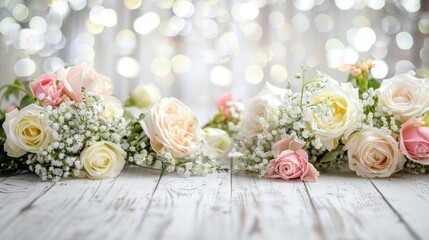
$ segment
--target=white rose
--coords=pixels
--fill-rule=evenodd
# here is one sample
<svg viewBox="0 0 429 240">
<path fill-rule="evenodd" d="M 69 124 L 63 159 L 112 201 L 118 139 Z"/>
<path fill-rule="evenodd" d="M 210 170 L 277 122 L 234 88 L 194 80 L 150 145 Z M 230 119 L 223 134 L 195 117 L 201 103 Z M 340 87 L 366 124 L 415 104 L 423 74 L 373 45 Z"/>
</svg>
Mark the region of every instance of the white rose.
<svg viewBox="0 0 429 240">
<path fill-rule="evenodd" d="M 118 176 L 124 166 L 126 153 L 120 146 L 111 142 L 103 141 L 99 141 L 101 142 L 96 142 L 91 145 L 83 150 L 80 155 L 80 159 L 86 172 L 88 177 L 92 179 L 101 179 L 112 178 Z"/>
<path fill-rule="evenodd" d="M 203 131 L 205 138 L 206 142 L 203 147 L 206 153 L 212 155 L 216 158 L 220 158 L 225 157 L 231 148 L 232 144 L 232 141 L 228 133 L 221 129 L 208 127 L 203 129 Z"/>
<path fill-rule="evenodd" d="M 347 142 L 344 148 L 347 152 L 348 157 L 349 167 L 353 170 L 360 176 L 369 178 L 380 177 L 388 177 L 394 173 L 402 169 L 406 161 L 398 146 L 398 142 L 392 137 L 379 129 L 371 128 L 373 129 L 364 130 L 353 134 Z"/>
<path fill-rule="evenodd" d="M 242 113 L 242 118 L 240 132 L 245 136 L 249 138 L 253 137 L 263 132 L 264 128 L 260 121 L 262 117 L 268 125 L 269 131 L 273 127 L 272 120 L 273 117 L 278 115 L 279 111 L 278 107 L 282 104 L 282 100 L 287 90 L 285 89 L 278 88 L 267 83 L 266 87 L 255 97 L 249 100 L 250 101 L 246 104 Z"/>
<path fill-rule="evenodd" d="M 165 148 L 174 158 L 173 162 L 184 158 L 194 153 L 200 149 L 203 137 L 202 131 L 198 124 L 196 117 L 192 111 L 180 101 L 174 98 L 164 98 L 147 112 L 146 116 L 142 125 L 150 139 L 151 146 L 158 154 L 162 155 L 162 149 Z"/>
<path fill-rule="evenodd" d="M 6 141 L 4 147 L 4 149 L 10 157 L 19 157 L 28 152 L 37 153 L 54 141 L 49 128 L 41 119 L 35 115 L 44 109 L 43 108 L 34 104 L 31 104 L 21 110 L 15 109 L 13 111 L 6 113 L 6 118 L 3 124 L 3 128 L 6 134 Z"/>
<path fill-rule="evenodd" d="M 429 82 L 425 80 L 416 78 L 409 73 L 404 73 L 395 76 L 390 79 L 383 80 L 379 89 L 380 91 L 378 98 L 379 107 L 384 107 L 391 111 L 395 115 L 400 117 L 400 121 L 404 122 L 413 117 L 415 117 L 429 110 Z"/>
<path fill-rule="evenodd" d="M 309 104 L 312 106 L 309 110 L 310 118 L 315 128 L 313 130 L 320 139 L 323 145 L 329 150 L 336 148 L 341 137 L 347 139 L 349 135 L 355 131 L 357 125 L 360 121 L 360 117 L 363 111 L 361 103 L 359 99 L 358 90 L 349 83 L 330 82 L 328 86 L 315 94 L 314 96 L 310 98 Z"/>
<path fill-rule="evenodd" d="M 161 97 L 161 94 L 158 88 L 153 84 L 143 84 L 139 85 L 133 90 L 131 94 L 131 98 L 134 100 L 135 106 L 143 110 L 146 110 L 152 106 L 156 103 L 160 101 Z"/>
<path fill-rule="evenodd" d="M 117 98 L 112 96 L 105 96 L 101 101 L 105 108 L 101 115 L 103 117 L 107 119 L 112 118 L 118 118 L 123 116 L 124 112 L 121 101 Z"/>
</svg>

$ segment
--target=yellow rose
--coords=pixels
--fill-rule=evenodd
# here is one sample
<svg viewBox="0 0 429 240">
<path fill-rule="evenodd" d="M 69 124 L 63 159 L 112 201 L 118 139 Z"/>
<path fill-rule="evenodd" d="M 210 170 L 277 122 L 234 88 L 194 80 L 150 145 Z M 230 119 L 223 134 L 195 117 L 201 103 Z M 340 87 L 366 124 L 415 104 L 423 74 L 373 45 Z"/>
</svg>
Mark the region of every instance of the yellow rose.
<svg viewBox="0 0 429 240">
<path fill-rule="evenodd" d="M 120 146 L 111 142 L 103 141 L 99 141 L 101 142 L 96 142 L 91 145 L 83 150 L 80 155 L 80 159 L 86 172 L 88 177 L 92 179 L 101 179 L 112 178 L 118 176 L 124 166 L 126 153 Z"/>
<path fill-rule="evenodd" d="M 314 95 L 310 100 L 310 116 L 311 120 L 309 124 L 313 123 L 311 127 L 312 127 L 316 134 L 320 139 L 322 144 L 329 150 L 334 149 L 338 144 L 339 139 L 342 137 L 346 138 L 355 131 L 357 123 L 360 123 L 360 115 L 362 112 L 362 107 L 359 99 L 358 92 L 350 83 L 345 84 L 331 83 L 324 89 Z"/>
<path fill-rule="evenodd" d="M 150 139 L 151 146 L 158 154 L 162 155 L 162 149 L 164 148 L 171 154 L 174 159 L 173 161 L 179 160 L 191 155 L 200 149 L 203 137 L 202 131 L 194 114 L 188 107 L 178 100 L 174 98 L 164 98 L 152 108 L 147 113 L 142 125 Z"/>
<path fill-rule="evenodd" d="M 19 111 L 16 109 L 6 114 L 6 118 L 3 124 L 3 128 L 6 134 L 6 141 L 4 147 L 4 149 L 10 157 L 19 157 L 28 152 L 37 153 L 53 142 L 53 138 L 49 128 L 41 119 L 35 115 L 44 109 L 34 104 L 32 104 Z"/>
</svg>

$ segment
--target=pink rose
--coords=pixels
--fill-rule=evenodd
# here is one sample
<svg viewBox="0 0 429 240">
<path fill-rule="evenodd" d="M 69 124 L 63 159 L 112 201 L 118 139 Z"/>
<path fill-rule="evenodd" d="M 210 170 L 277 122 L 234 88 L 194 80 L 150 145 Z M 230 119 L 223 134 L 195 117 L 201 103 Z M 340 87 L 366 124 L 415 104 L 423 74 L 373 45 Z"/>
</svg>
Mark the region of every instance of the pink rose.
<svg viewBox="0 0 429 240">
<path fill-rule="evenodd" d="M 111 80 L 105 76 L 96 72 L 91 66 L 85 64 L 81 64 L 74 67 L 70 68 L 64 80 L 65 88 L 64 90 L 71 99 L 77 102 L 83 102 L 83 95 L 82 88 L 86 88 L 86 91 L 91 92 L 98 95 L 107 96 L 112 94 L 113 90 L 113 86 Z"/>
<path fill-rule="evenodd" d="M 57 86 L 56 81 L 54 76 L 50 74 L 43 74 L 28 84 L 33 94 L 37 99 L 41 100 L 44 106 L 48 105 L 53 106 L 58 106 L 63 102 L 68 100 L 67 96 L 63 93 L 64 85 L 61 81 Z"/>
<path fill-rule="evenodd" d="M 312 164 L 308 162 L 308 156 L 307 152 L 302 149 L 304 143 L 294 140 L 290 138 L 285 138 L 280 140 L 276 143 L 273 146 L 272 152 L 275 159 L 270 162 L 267 167 L 266 176 L 269 178 L 281 178 L 287 180 L 298 178 L 304 181 L 316 181 L 319 173 Z"/>
<path fill-rule="evenodd" d="M 223 111 L 224 114 L 226 118 L 229 118 L 230 113 L 228 105 L 229 101 L 230 102 L 236 101 L 233 96 L 232 92 L 225 92 L 216 102 L 216 107 L 219 111 Z"/>
<path fill-rule="evenodd" d="M 426 123 L 421 119 L 417 118 L 411 118 L 406 122 L 402 125 L 398 139 L 401 151 L 407 158 L 415 162 L 425 165 L 429 165 L 429 127 L 425 126 Z"/>
</svg>

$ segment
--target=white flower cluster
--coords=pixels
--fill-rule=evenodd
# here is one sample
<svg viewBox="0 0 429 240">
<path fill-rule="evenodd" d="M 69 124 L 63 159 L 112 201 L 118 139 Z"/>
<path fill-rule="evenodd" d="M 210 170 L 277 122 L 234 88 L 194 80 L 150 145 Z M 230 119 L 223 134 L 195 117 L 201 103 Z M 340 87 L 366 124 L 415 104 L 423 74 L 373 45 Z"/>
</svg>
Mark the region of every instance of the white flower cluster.
<svg viewBox="0 0 429 240">
<path fill-rule="evenodd" d="M 249 101 L 244 110 L 240 132 L 235 138 L 232 157 L 239 162 L 237 169 L 264 175 L 268 164 L 273 160 L 272 149 L 273 144 L 286 137 L 306 143 L 304 147 L 308 152 L 310 162 L 314 163 L 329 150 L 334 150 L 339 146 L 341 141 L 345 141 L 352 132 L 359 127 L 363 116 L 363 109 L 360 103 L 357 90 L 349 84 L 339 83 L 325 74 L 319 73 L 314 79 L 304 83 L 301 92 L 293 92 L 289 89 L 277 88 L 269 85 L 257 96 Z M 321 163 L 315 165 L 322 168 L 333 167 L 331 163 Z M 344 154 L 340 153 L 337 159 L 344 158 Z"/>
<path fill-rule="evenodd" d="M 110 118 L 102 117 L 106 107 L 101 103 L 98 96 L 88 93 L 86 100 L 80 103 L 70 101 L 63 103 L 57 108 L 46 106 L 44 111 L 40 111 L 37 117 L 39 118 L 49 126 L 54 142 L 37 153 L 32 153 L 28 155 L 27 163 L 31 171 L 33 171 L 44 180 L 48 179 L 57 180 L 63 177 L 76 176 L 74 177 L 85 176 L 82 172 L 83 164 L 80 158 L 81 152 L 92 144 L 99 141 L 108 141 L 114 144 L 120 144 L 121 140 L 127 135 L 125 118 L 119 117 L 114 117 Z"/>
<path fill-rule="evenodd" d="M 127 156 L 126 160 L 127 164 L 164 170 L 168 172 L 177 172 L 178 174 L 182 174 L 186 176 L 197 175 L 206 175 L 213 172 L 226 171 L 227 169 L 220 166 L 219 165 L 216 158 L 218 157 L 206 151 L 206 148 L 200 148 L 195 152 L 179 161 L 173 157 L 172 153 L 165 147 L 161 148 L 159 154 L 151 147 L 150 140 L 143 129 L 140 120 L 144 118 L 144 113 L 140 118 L 140 119 L 129 124 L 128 130 L 130 133 L 127 139 L 123 140 L 121 146 L 127 152 Z M 207 145 L 207 140 L 203 140 L 203 146 Z"/>
</svg>

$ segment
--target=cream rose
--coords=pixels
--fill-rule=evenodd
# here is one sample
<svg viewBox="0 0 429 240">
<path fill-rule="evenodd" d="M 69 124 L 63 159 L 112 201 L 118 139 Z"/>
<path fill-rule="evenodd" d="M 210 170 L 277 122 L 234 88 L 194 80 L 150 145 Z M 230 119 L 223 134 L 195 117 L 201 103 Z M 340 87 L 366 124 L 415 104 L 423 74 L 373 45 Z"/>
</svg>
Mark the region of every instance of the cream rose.
<svg viewBox="0 0 429 240">
<path fill-rule="evenodd" d="M 124 166 L 126 153 L 120 146 L 111 142 L 103 141 L 99 141 L 101 142 L 96 142 L 91 145 L 83 150 L 80 155 L 80 159 L 86 172 L 88 177 L 92 179 L 101 179 L 112 178 L 118 176 Z"/>
<path fill-rule="evenodd" d="M 35 104 L 31 104 L 21 110 L 15 109 L 10 112 L 6 113 L 6 118 L 3 124 L 3 128 L 6 134 L 6 141 L 4 145 L 4 149 L 10 157 L 19 157 L 28 152 L 37 153 L 52 142 L 53 138 L 49 128 L 41 119 L 35 115 L 43 109 Z"/>
<path fill-rule="evenodd" d="M 102 100 L 101 102 L 104 106 L 105 108 L 101 115 L 105 118 L 107 119 L 112 118 L 117 118 L 123 116 L 124 112 L 121 101 L 117 98 L 112 96 L 105 96 Z"/>
<path fill-rule="evenodd" d="M 142 110 L 146 110 L 152 106 L 156 103 L 160 101 L 161 97 L 161 94 L 158 88 L 153 84 L 141 84 L 136 87 L 131 93 L 131 98 L 133 99 L 135 106 L 141 109 Z"/>
<path fill-rule="evenodd" d="M 228 133 L 221 129 L 208 127 L 203 129 L 203 131 L 206 142 L 203 147 L 206 152 L 207 153 L 214 156 L 214 157 L 219 158 L 225 157 L 231 148 L 232 144 L 232 141 Z"/>
<path fill-rule="evenodd" d="M 270 131 L 272 127 L 272 117 L 278 115 L 280 109 L 278 109 L 282 102 L 282 99 L 287 90 L 273 86 L 267 83 L 266 87 L 255 97 L 250 100 L 245 106 L 242 115 L 242 119 L 240 131 L 243 135 L 249 138 L 253 137 L 263 132 L 264 128 L 260 121 L 261 117 L 269 125 L 268 128 Z"/>
<path fill-rule="evenodd" d="M 384 107 L 391 111 L 395 115 L 400 117 L 400 121 L 404 122 L 413 117 L 416 117 L 429 109 L 429 82 L 425 80 L 414 77 L 411 73 L 404 73 L 395 76 L 392 78 L 383 80 L 379 89 L 380 93 L 378 99 L 379 107 Z"/>
<path fill-rule="evenodd" d="M 350 83 L 335 83 L 333 82 L 325 88 L 314 95 L 310 100 L 310 104 L 312 107 L 310 109 L 310 123 L 317 136 L 320 138 L 322 144 L 329 150 L 334 149 L 338 144 L 339 139 L 343 136 L 346 140 L 350 134 L 354 132 L 360 120 L 360 116 L 362 113 L 362 106 L 359 99 L 358 90 L 354 88 Z"/>
<path fill-rule="evenodd" d="M 173 163 L 194 153 L 200 149 L 203 137 L 202 131 L 198 124 L 196 117 L 190 109 L 177 99 L 173 98 L 165 98 L 153 106 L 147 113 L 142 125 L 149 137 L 152 148 L 159 154 L 162 155 L 163 153 L 162 149 L 165 148 L 174 158 Z"/>
<path fill-rule="evenodd" d="M 388 177 L 398 171 L 402 170 L 406 160 L 399 148 L 398 143 L 394 138 L 379 129 L 372 128 L 365 130 L 353 134 L 347 142 L 344 148 L 347 152 L 348 157 L 349 167 L 353 170 L 360 176 L 369 178 L 380 177 Z"/>
</svg>

